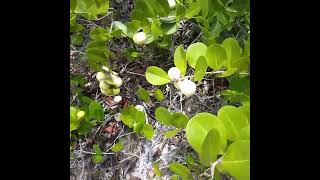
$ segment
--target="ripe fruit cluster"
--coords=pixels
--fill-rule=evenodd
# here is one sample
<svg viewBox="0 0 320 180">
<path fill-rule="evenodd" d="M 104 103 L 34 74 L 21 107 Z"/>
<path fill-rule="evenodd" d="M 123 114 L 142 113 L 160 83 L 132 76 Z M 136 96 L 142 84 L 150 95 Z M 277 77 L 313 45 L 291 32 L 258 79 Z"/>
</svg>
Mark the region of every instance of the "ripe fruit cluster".
<svg viewBox="0 0 320 180">
<path fill-rule="evenodd" d="M 118 77 L 117 73 L 114 72 L 109 70 L 108 68 L 104 68 L 105 70 L 107 69 L 108 71 L 108 73 L 107 74 L 101 71 L 97 73 L 96 77 L 99 82 L 99 86 L 102 93 L 102 94 L 107 95 L 118 95 L 120 92 L 120 88 L 122 84 L 122 79 L 119 77 Z"/>
<path fill-rule="evenodd" d="M 188 97 L 189 97 L 194 94 L 196 90 L 196 86 L 194 82 L 190 80 L 187 79 L 187 78 L 183 80 L 181 78 L 181 72 L 177 67 L 173 67 L 168 70 L 168 75 L 173 82 L 174 86 L 181 91 L 181 93 Z"/>
</svg>

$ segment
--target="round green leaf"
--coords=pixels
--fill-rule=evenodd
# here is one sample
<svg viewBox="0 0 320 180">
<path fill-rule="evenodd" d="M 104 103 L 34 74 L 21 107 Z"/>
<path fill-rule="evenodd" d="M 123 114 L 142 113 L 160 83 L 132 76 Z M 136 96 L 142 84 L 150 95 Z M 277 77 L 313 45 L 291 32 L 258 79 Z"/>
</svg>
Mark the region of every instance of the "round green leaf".
<svg viewBox="0 0 320 180">
<path fill-rule="evenodd" d="M 180 45 L 175 49 L 174 56 L 174 65 L 181 71 L 181 75 L 185 75 L 186 74 L 187 66 L 186 54 L 184 50 L 182 45 Z"/>
<path fill-rule="evenodd" d="M 170 138 L 175 136 L 175 135 L 181 131 L 181 129 L 179 128 L 176 129 L 171 131 L 167 131 L 164 135 L 166 138 Z"/>
<path fill-rule="evenodd" d="M 227 136 L 230 141 L 235 141 L 239 139 L 240 139 L 240 133 L 241 129 L 245 127 L 249 124 L 248 121 L 248 120 L 242 110 L 237 108 L 236 107 L 227 105 L 228 106 L 223 106 L 218 112 L 218 117 L 224 125 L 226 129 Z"/>
<path fill-rule="evenodd" d="M 161 90 L 160 89 L 156 89 L 154 93 L 155 97 L 157 100 L 158 101 L 162 101 L 164 97 L 164 96 Z"/>
<path fill-rule="evenodd" d="M 194 77 L 194 81 L 201 81 L 205 75 L 206 71 L 207 71 L 207 67 L 208 67 L 206 59 L 202 56 L 201 55 L 197 61 L 195 69 Z"/>
<path fill-rule="evenodd" d="M 143 88 L 139 88 L 137 92 L 138 97 L 142 100 L 146 102 L 149 102 L 151 100 L 150 97 L 149 92 Z"/>
<path fill-rule="evenodd" d="M 192 179 L 192 175 L 188 168 L 183 165 L 176 162 L 173 162 L 169 164 L 169 167 L 170 171 L 171 171 L 176 174 L 180 176 L 181 178 L 185 180 L 189 180 Z"/>
<path fill-rule="evenodd" d="M 112 146 L 111 150 L 114 152 L 118 152 L 122 150 L 124 146 L 124 141 L 123 140 L 119 140 L 117 143 Z"/>
<path fill-rule="evenodd" d="M 144 124 L 142 131 L 143 136 L 147 139 L 150 140 L 152 139 L 154 132 L 154 131 L 153 127 L 149 124 Z"/>
<path fill-rule="evenodd" d="M 240 130 L 240 139 L 246 140 L 250 140 L 250 125 L 249 125 L 245 127 Z"/>
<path fill-rule="evenodd" d="M 174 112 L 172 115 L 171 119 L 170 124 L 176 127 L 177 128 L 185 128 L 189 120 L 188 116 L 187 116 L 184 114 L 180 112 Z"/>
<path fill-rule="evenodd" d="M 227 56 L 227 61 L 228 63 L 226 65 L 227 68 L 230 68 L 231 66 L 232 61 L 234 61 L 240 58 L 241 54 L 241 49 L 238 42 L 235 38 L 227 38 L 222 42 L 222 46 L 225 48 Z"/>
<path fill-rule="evenodd" d="M 197 61 L 200 56 L 204 56 L 205 57 L 207 49 L 207 46 L 204 44 L 200 42 L 196 42 L 198 43 L 191 44 L 188 48 L 186 52 L 186 57 L 189 64 L 192 68 L 195 68 Z"/>
<path fill-rule="evenodd" d="M 215 129 L 211 129 L 207 135 L 201 147 L 201 151 L 199 153 L 200 161 L 204 166 L 208 166 L 216 160 L 220 149 L 219 148 L 221 145 L 220 136 L 219 131 Z"/>
<path fill-rule="evenodd" d="M 225 147 L 226 149 L 227 141 L 227 136 L 225 128 L 221 120 L 214 115 L 209 113 L 199 113 L 190 119 L 186 127 L 186 133 L 187 139 L 192 148 L 196 150 L 199 153 L 201 150 L 202 145 L 205 140 L 206 137 L 210 130 L 215 128 L 219 132 L 220 136 L 221 144 L 220 149 L 219 147 L 220 152 L 224 152 Z"/>
<path fill-rule="evenodd" d="M 106 41 L 109 37 L 109 33 L 107 29 L 101 28 L 96 28 L 92 30 L 91 30 L 89 34 L 90 38 L 91 39 L 95 41 Z"/>
<path fill-rule="evenodd" d="M 145 75 L 148 82 L 153 85 L 162 85 L 166 84 L 170 82 L 170 79 L 166 72 L 160 68 L 155 66 L 151 66 L 147 68 Z"/>
<path fill-rule="evenodd" d="M 77 129 L 79 124 L 78 117 L 77 119 L 77 114 L 78 110 L 74 107 L 70 107 L 70 132 Z"/>
<path fill-rule="evenodd" d="M 156 118 L 161 124 L 166 125 L 170 125 L 171 123 L 172 116 L 171 114 L 166 108 L 162 107 L 158 107 L 155 111 L 155 116 Z"/>
<path fill-rule="evenodd" d="M 227 58 L 226 52 L 224 47 L 218 44 L 214 43 L 209 46 L 206 53 L 206 59 L 209 67 L 215 70 L 221 69 L 225 62 L 226 62 Z"/>
<path fill-rule="evenodd" d="M 240 140 L 231 144 L 228 148 L 224 156 L 222 162 L 216 167 L 220 170 L 219 171 L 223 173 L 227 173 L 234 177 L 238 180 L 249 180 L 250 178 L 250 141 L 248 140 Z"/>
</svg>

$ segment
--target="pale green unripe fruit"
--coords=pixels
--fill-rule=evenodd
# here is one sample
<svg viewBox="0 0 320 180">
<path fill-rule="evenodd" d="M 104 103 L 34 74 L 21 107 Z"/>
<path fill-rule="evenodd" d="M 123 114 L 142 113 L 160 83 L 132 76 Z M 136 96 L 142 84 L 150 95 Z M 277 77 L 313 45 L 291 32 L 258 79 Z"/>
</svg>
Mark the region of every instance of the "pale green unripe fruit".
<svg viewBox="0 0 320 180">
<path fill-rule="evenodd" d="M 113 90 L 110 88 L 105 90 L 104 89 L 100 89 L 102 94 L 109 96 L 107 95 L 113 95 Z"/>
<path fill-rule="evenodd" d="M 181 71 L 176 67 L 171 67 L 168 71 L 168 75 L 170 79 L 174 81 L 179 79 L 181 75 Z"/>
<path fill-rule="evenodd" d="M 105 80 L 101 80 L 103 81 L 100 81 L 99 85 L 100 89 L 105 90 L 105 91 L 110 88 L 110 86 Z"/>
<path fill-rule="evenodd" d="M 133 39 L 134 43 L 138 44 L 139 45 L 143 45 L 145 43 L 146 39 L 146 34 L 143 32 L 139 32 L 135 34 L 134 33 Z"/>
<path fill-rule="evenodd" d="M 195 83 L 187 79 L 185 79 L 180 85 L 180 90 L 182 93 L 183 94 L 188 97 L 189 97 L 194 94 L 196 90 L 196 86 Z"/>
<path fill-rule="evenodd" d="M 141 105 L 136 105 L 135 108 L 139 111 L 144 111 L 144 107 Z"/>
<path fill-rule="evenodd" d="M 174 9 L 176 5 L 176 1 L 174 0 L 167 0 L 169 5 L 170 10 L 171 9 Z"/>
<path fill-rule="evenodd" d="M 115 87 L 120 87 L 122 84 L 122 79 L 119 77 L 113 74 L 110 74 L 112 81 L 112 85 L 117 86 Z"/>
<path fill-rule="evenodd" d="M 122 97 L 120 96 L 115 96 L 114 98 L 114 102 L 118 103 L 122 101 Z"/>
<path fill-rule="evenodd" d="M 112 89 L 113 93 L 112 91 L 112 95 L 118 95 L 120 92 L 120 88 L 116 88 Z"/>
<path fill-rule="evenodd" d="M 106 74 L 100 71 L 100 72 L 97 73 L 96 77 L 98 81 L 101 81 L 107 79 L 107 78 Z"/>
<path fill-rule="evenodd" d="M 80 119 L 81 119 L 85 116 L 85 112 L 83 111 L 79 111 L 77 114 L 77 118 Z"/>
</svg>

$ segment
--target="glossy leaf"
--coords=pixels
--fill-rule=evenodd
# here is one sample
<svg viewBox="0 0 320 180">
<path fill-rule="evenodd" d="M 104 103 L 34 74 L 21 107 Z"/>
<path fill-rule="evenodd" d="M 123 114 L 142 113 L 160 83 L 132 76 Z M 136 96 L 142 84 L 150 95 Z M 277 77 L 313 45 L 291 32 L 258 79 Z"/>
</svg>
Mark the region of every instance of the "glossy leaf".
<svg viewBox="0 0 320 180">
<path fill-rule="evenodd" d="M 186 74 L 187 66 L 186 54 L 184 50 L 182 45 L 180 45 L 175 49 L 174 56 L 174 65 L 181 71 L 181 75 L 185 76 L 184 75 Z"/>
<path fill-rule="evenodd" d="M 227 134 L 228 140 L 233 141 L 240 139 L 240 133 L 241 129 L 245 127 L 249 124 L 248 120 L 243 113 L 241 109 L 235 108 L 237 107 L 226 105 L 228 106 L 223 106 L 218 112 L 218 118 L 221 119 L 221 120 L 225 127 Z"/>
<path fill-rule="evenodd" d="M 167 138 L 170 138 L 176 136 L 176 134 L 180 132 L 181 130 L 182 129 L 178 128 L 177 129 L 170 131 L 165 132 L 164 136 Z"/>
<path fill-rule="evenodd" d="M 192 3 L 191 3 L 187 9 L 185 17 L 189 19 L 190 19 L 197 15 L 201 11 L 201 7 L 199 6 L 198 2 L 194 2 Z"/>
<path fill-rule="evenodd" d="M 215 70 L 221 69 L 224 64 L 227 60 L 227 56 L 224 47 L 218 44 L 214 43 L 215 44 L 212 44 L 207 48 L 206 57 L 207 62 L 209 67 Z"/>
<path fill-rule="evenodd" d="M 112 146 L 111 150 L 114 152 L 118 152 L 122 150 L 124 146 L 124 141 L 123 140 L 119 140 L 117 143 Z"/>
<path fill-rule="evenodd" d="M 234 61 L 240 58 L 241 54 L 241 49 L 238 42 L 235 38 L 227 38 L 222 42 L 222 46 L 225 48 L 227 56 L 227 62 L 226 67 L 228 68 L 232 67 L 231 65 L 233 61 Z"/>
<path fill-rule="evenodd" d="M 162 175 L 161 171 L 160 171 L 158 163 L 154 163 L 153 166 L 153 171 L 155 172 L 156 176 L 161 177 Z"/>
<path fill-rule="evenodd" d="M 219 148 L 220 152 L 224 152 L 225 147 L 226 149 L 227 141 L 227 137 L 226 130 L 221 120 L 214 115 L 209 113 L 199 113 L 190 119 L 186 127 L 186 136 L 189 143 L 193 149 L 199 153 L 201 150 L 202 145 L 206 137 L 210 130 L 215 128 L 219 133 L 221 141 L 221 145 Z"/>
<path fill-rule="evenodd" d="M 176 162 L 173 162 L 169 164 L 169 167 L 170 171 L 171 171 L 176 174 L 180 176 L 181 178 L 185 180 L 189 180 L 193 179 L 192 176 L 192 175 L 188 168 L 183 165 Z"/>
<path fill-rule="evenodd" d="M 207 49 L 207 46 L 204 44 L 200 42 L 196 42 L 198 43 L 194 43 L 189 46 L 186 52 L 186 57 L 189 64 L 192 68 L 195 68 L 197 61 L 200 56 L 204 56 L 205 57 Z"/>
<path fill-rule="evenodd" d="M 155 111 L 155 116 L 156 118 L 161 124 L 166 125 L 170 125 L 171 123 L 172 116 L 171 114 L 166 108 L 162 107 L 158 107 Z"/>
<path fill-rule="evenodd" d="M 95 101 L 92 101 L 89 106 L 89 118 L 92 119 L 99 121 L 103 121 L 104 119 L 104 110 L 102 106 L 99 102 Z"/>
<path fill-rule="evenodd" d="M 146 102 L 150 102 L 151 101 L 150 96 L 148 91 L 143 88 L 139 88 L 137 92 L 137 94 L 139 98 L 140 99 Z"/>
<path fill-rule="evenodd" d="M 176 127 L 177 128 L 186 128 L 186 126 L 189 120 L 188 116 L 187 116 L 184 114 L 180 112 L 174 112 L 172 115 L 171 119 L 170 124 Z"/>
<path fill-rule="evenodd" d="M 198 60 L 197 61 L 195 68 L 194 77 L 194 81 L 201 81 L 204 77 L 207 70 L 208 64 L 207 66 L 207 62 L 205 58 L 206 57 L 200 56 Z"/>
<path fill-rule="evenodd" d="M 145 116 L 144 112 L 140 111 L 139 111 L 134 107 L 136 106 L 131 105 L 130 106 L 121 110 L 120 118 L 124 124 L 131 128 L 133 128 L 133 125 L 136 123 L 140 123 L 144 124 L 145 122 Z"/>
<path fill-rule="evenodd" d="M 201 164 L 208 167 L 212 163 L 216 160 L 221 146 L 220 136 L 219 131 L 215 129 L 211 129 L 205 138 L 200 150 L 199 155 Z"/>
<path fill-rule="evenodd" d="M 77 114 L 78 110 L 74 107 L 70 107 L 70 132 L 77 129 L 79 124 L 78 117 L 77 119 Z"/>
<path fill-rule="evenodd" d="M 153 85 L 161 85 L 166 84 L 171 81 L 170 80 L 170 79 L 166 72 L 160 68 L 155 66 L 149 66 L 146 71 L 145 75 L 148 82 Z"/>
<path fill-rule="evenodd" d="M 250 141 L 248 140 L 240 140 L 231 144 L 228 148 L 224 156 L 222 162 L 216 167 L 218 168 L 220 172 L 229 174 L 238 180 L 246 180 L 250 179 Z"/>
<path fill-rule="evenodd" d="M 144 124 L 142 131 L 143 136 L 147 139 L 150 140 L 152 139 L 154 132 L 154 131 L 153 127 L 149 124 Z"/>
<path fill-rule="evenodd" d="M 102 162 L 103 158 L 101 149 L 100 149 L 99 145 L 95 144 L 94 146 L 93 144 L 93 152 L 97 154 L 92 155 L 92 161 L 97 164 L 101 162 Z"/>
<path fill-rule="evenodd" d="M 107 29 L 101 28 L 96 28 L 92 30 L 91 30 L 89 34 L 90 39 L 94 40 L 95 41 L 105 41 L 109 39 L 109 33 Z"/>
<path fill-rule="evenodd" d="M 154 93 L 154 95 L 157 101 L 162 101 L 164 99 L 164 95 L 160 89 L 156 89 Z"/>
</svg>

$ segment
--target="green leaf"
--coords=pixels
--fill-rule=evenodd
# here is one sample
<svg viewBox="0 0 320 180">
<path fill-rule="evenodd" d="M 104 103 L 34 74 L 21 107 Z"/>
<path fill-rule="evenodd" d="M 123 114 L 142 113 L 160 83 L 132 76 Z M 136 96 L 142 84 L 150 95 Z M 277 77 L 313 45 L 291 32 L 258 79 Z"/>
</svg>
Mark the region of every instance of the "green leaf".
<svg viewBox="0 0 320 180">
<path fill-rule="evenodd" d="M 142 132 L 143 135 L 146 139 L 151 140 L 153 136 L 154 132 L 153 126 L 152 126 L 149 124 L 144 124 Z"/>
<path fill-rule="evenodd" d="M 192 155 L 189 153 L 188 153 L 186 157 L 186 163 L 189 165 L 195 165 L 196 164 L 194 159 Z"/>
<path fill-rule="evenodd" d="M 112 29 L 111 29 L 112 31 L 114 27 L 115 30 L 121 30 L 121 32 L 125 34 L 126 36 L 128 32 L 127 27 L 126 25 L 119 21 L 113 21 L 111 25 Z"/>
<path fill-rule="evenodd" d="M 162 101 L 164 99 L 164 95 L 160 89 L 156 89 L 154 93 L 155 97 L 157 101 Z"/>
<path fill-rule="evenodd" d="M 151 25 L 151 32 L 154 36 L 158 36 L 157 37 L 162 35 L 163 33 L 161 27 L 161 22 L 157 19 L 153 20 L 153 21 Z"/>
<path fill-rule="evenodd" d="M 234 72 L 235 74 L 238 69 L 236 68 L 231 68 L 227 70 L 222 73 L 217 75 L 216 77 L 220 78 L 230 76 L 234 74 Z"/>
<path fill-rule="evenodd" d="M 200 7 L 198 2 L 192 2 L 189 6 L 186 13 L 185 17 L 188 19 L 190 19 L 197 15 L 201 10 L 201 7 Z"/>
<path fill-rule="evenodd" d="M 81 45 L 83 41 L 83 34 L 79 33 L 77 33 L 71 36 L 71 44 L 77 45 Z"/>
<path fill-rule="evenodd" d="M 217 70 L 222 68 L 227 59 L 226 51 L 225 51 L 224 47 L 218 44 L 214 43 L 215 44 L 212 44 L 207 48 L 206 57 L 207 62 L 209 67 L 213 69 L 213 70 Z"/>
<path fill-rule="evenodd" d="M 198 43 L 191 44 L 188 48 L 186 52 L 186 57 L 189 64 L 192 68 L 195 68 L 197 61 L 200 56 L 204 56 L 205 57 L 207 49 L 207 46 L 204 44 L 200 42 L 196 42 Z"/>
<path fill-rule="evenodd" d="M 94 146 L 93 144 L 93 152 L 97 154 L 92 155 L 92 161 L 97 164 L 101 162 L 102 162 L 103 158 L 101 149 L 100 149 L 99 145 L 95 144 Z"/>
<path fill-rule="evenodd" d="M 188 116 L 187 116 L 184 114 L 180 112 L 174 112 L 172 115 L 171 119 L 170 124 L 176 127 L 177 128 L 184 128 L 186 127 L 189 120 Z"/>
<path fill-rule="evenodd" d="M 149 44 L 154 41 L 155 37 L 152 35 L 146 35 L 146 42 L 145 40 L 144 44 Z"/>
<path fill-rule="evenodd" d="M 210 0 L 198 0 L 199 4 L 201 8 L 201 13 L 203 17 L 206 17 L 208 15 L 208 11 L 209 3 L 208 1 Z"/>
<path fill-rule="evenodd" d="M 79 125 L 78 129 L 78 133 L 81 135 L 85 135 L 91 132 L 91 122 L 88 120 L 82 120 Z"/>
<path fill-rule="evenodd" d="M 99 121 L 105 120 L 104 119 L 104 110 L 102 106 L 99 102 L 96 101 L 92 101 L 89 106 L 89 118 L 92 119 Z"/>
<path fill-rule="evenodd" d="M 235 38 L 227 38 L 222 42 L 222 46 L 225 48 L 227 56 L 227 62 L 226 67 L 228 68 L 232 67 L 231 65 L 233 61 L 234 61 L 240 58 L 241 54 L 241 49 L 238 42 Z"/>
<path fill-rule="evenodd" d="M 78 0 L 74 12 L 80 15 L 89 20 L 95 20 L 99 17 L 96 17 L 101 14 L 105 14 L 107 11 L 109 7 L 109 0 Z"/>
<path fill-rule="evenodd" d="M 211 129 L 205 138 L 200 150 L 199 155 L 201 164 L 208 167 L 212 163 L 216 160 L 221 146 L 220 136 L 219 131 L 215 129 Z"/>
<path fill-rule="evenodd" d="M 156 17 L 157 13 L 156 15 L 155 4 L 155 0 L 136 0 L 135 2 L 134 11 L 140 12 L 139 11 L 143 12 L 143 16 L 136 20 L 142 20 L 144 18 L 152 17 Z"/>
<path fill-rule="evenodd" d="M 159 165 L 156 163 L 153 164 L 153 169 L 156 175 L 156 176 L 161 177 L 162 175 L 161 170 L 160 172 Z"/>
<path fill-rule="evenodd" d="M 208 64 L 207 66 L 207 62 L 205 58 L 206 57 L 200 56 L 198 60 L 197 61 L 195 68 L 194 79 L 194 81 L 198 81 L 200 82 L 204 77 L 207 70 Z"/>
<path fill-rule="evenodd" d="M 230 76 L 229 83 L 229 89 L 235 91 L 241 92 L 248 95 L 250 94 L 250 80 L 247 78 L 242 78 L 238 76 L 232 76 L 231 78 Z"/>
<path fill-rule="evenodd" d="M 176 4 L 176 22 L 179 23 L 184 17 L 186 13 L 187 9 L 185 6 L 178 4 Z"/>
<path fill-rule="evenodd" d="M 201 150 L 202 145 L 205 140 L 206 137 L 210 130 L 215 128 L 215 129 L 219 131 L 220 136 L 221 146 L 219 147 L 220 151 L 220 152 L 224 152 L 225 149 L 227 145 L 227 137 L 226 130 L 221 120 L 214 115 L 209 113 L 199 113 L 190 119 L 186 127 L 186 136 L 189 143 L 193 149 L 199 153 Z"/>
<path fill-rule="evenodd" d="M 136 20 L 132 20 L 131 22 L 127 23 L 126 30 L 126 33 L 125 33 L 128 37 L 133 38 L 134 34 L 138 32 L 141 28 L 142 26 L 140 21 Z M 125 27 L 124 29 L 123 25 L 121 25 L 122 27 L 121 28 L 125 30 Z"/>
<path fill-rule="evenodd" d="M 171 171 L 176 174 L 180 176 L 181 178 L 185 180 L 189 180 L 193 179 L 192 176 L 192 175 L 188 168 L 183 165 L 176 162 L 173 162 L 169 164 L 169 167 L 170 171 Z"/>
<path fill-rule="evenodd" d="M 170 180 L 179 180 L 179 176 L 175 175 L 174 175 L 170 177 Z"/>
<path fill-rule="evenodd" d="M 133 128 L 133 125 L 136 123 L 140 123 L 145 124 L 145 116 L 144 112 L 140 111 L 139 111 L 134 107 L 136 106 L 131 105 L 130 106 L 121 110 L 120 118 L 124 124 L 131 128 Z"/>
<path fill-rule="evenodd" d="M 247 126 L 241 129 L 239 135 L 240 133 L 240 139 L 246 140 L 250 140 L 250 125 Z"/>
<path fill-rule="evenodd" d="M 123 140 L 119 140 L 117 143 L 112 146 L 111 150 L 114 152 L 118 152 L 122 150 L 124 146 L 124 141 Z"/>
<path fill-rule="evenodd" d="M 105 42 L 103 41 L 92 41 L 87 45 L 86 54 L 90 68 L 91 68 L 96 71 L 100 71 L 101 69 L 100 65 L 110 66 L 109 65 L 109 60 L 108 62 L 109 57 L 109 53 L 105 46 Z"/>
<path fill-rule="evenodd" d="M 170 10 L 169 5 L 167 1 L 168 0 L 156 0 L 154 6 L 155 4 L 155 8 L 157 15 L 162 16 L 168 16 Z"/>
<path fill-rule="evenodd" d="M 137 92 L 137 94 L 139 98 L 140 99 L 146 102 L 150 102 L 151 101 L 150 96 L 148 91 L 143 88 L 139 88 Z"/>
<path fill-rule="evenodd" d="M 237 68 L 237 72 L 240 73 L 242 72 L 247 73 L 249 71 L 250 61 L 250 57 L 248 56 L 246 57 L 242 57 L 236 60 L 232 61 L 231 66 L 233 68 Z"/>
<path fill-rule="evenodd" d="M 174 21 L 174 23 L 161 23 L 161 27 L 162 31 L 165 35 L 169 35 L 174 34 L 177 30 L 177 25 Z"/>
<path fill-rule="evenodd" d="M 218 168 L 220 172 L 229 174 L 238 180 L 246 180 L 250 179 L 250 141 L 248 140 L 240 140 L 231 144 L 228 148 L 224 156 L 222 162 L 216 167 Z"/>
<path fill-rule="evenodd" d="M 249 122 L 250 124 L 250 102 L 248 101 L 243 101 L 242 104 L 242 106 L 237 109 L 241 109 L 244 114 L 245 115 Z"/>
<path fill-rule="evenodd" d="M 73 12 L 75 9 L 77 5 L 77 0 L 70 0 L 70 12 Z"/>
<path fill-rule="evenodd" d="M 242 55 L 243 57 L 250 56 L 250 41 L 245 41 L 244 43 L 244 47 Z"/>
<path fill-rule="evenodd" d="M 245 116 L 241 109 L 235 108 L 237 107 L 226 105 L 228 106 L 223 106 L 218 112 L 218 118 L 221 119 L 221 120 L 225 127 L 227 134 L 228 140 L 233 141 L 240 139 L 240 130 L 248 125 L 248 120 Z"/>
<path fill-rule="evenodd" d="M 77 129 L 79 124 L 78 118 L 77 117 L 77 113 L 78 111 L 75 107 L 71 107 L 70 105 L 70 132 Z"/>
<path fill-rule="evenodd" d="M 175 49 L 174 56 L 174 65 L 181 71 L 181 75 L 185 76 L 184 75 L 186 74 L 187 66 L 186 54 L 184 50 L 182 45 L 180 45 Z"/>
<path fill-rule="evenodd" d="M 162 107 L 158 107 L 155 111 L 155 116 L 156 118 L 161 124 L 166 125 L 170 125 L 171 123 L 172 116 L 171 114 L 166 108 Z"/>
<path fill-rule="evenodd" d="M 164 136 L 167 138 L 169 138 L 174 137 L 177 133 L 181 132 L 181 129 L 180 128 L 176 128 L 175 130 L 165 132 Z"/>
<path fill-rule="evenodd" d="M 224 99 L 229 100 L 233 102 L 243 102 L 248 101 L 250 100 L 250 96 L 248 96 L 248 95 L 244 93 L 231 90 L 225 90 L 220 94 L 223 95 Z"/>
<path fill-rule="evenodd" d="M 146 69 L 146 73 L 145 73 L 147 81 L 151 84 L 154 85 L 162 85 L 166 84 L 170 82 L 170 79 L 166 72 L 160 68 L 155 66 L 151 66 Z"/>
<path fill-rule="evenodd" d="M 91 30 L 89 34 L 90 39 L 94 40 L 95 41 L 105 41 L 109 39 L 109 33 L 107 29 L 101 28 L 96 28 L 92 30 Z"/>
<path fill-rule="evenodd" d="M 144 124 L 142 123 L 135 123 L 133 126 L 133 128 L 134 132 L 140 134 L 142 132 Z"/>
</svg>

